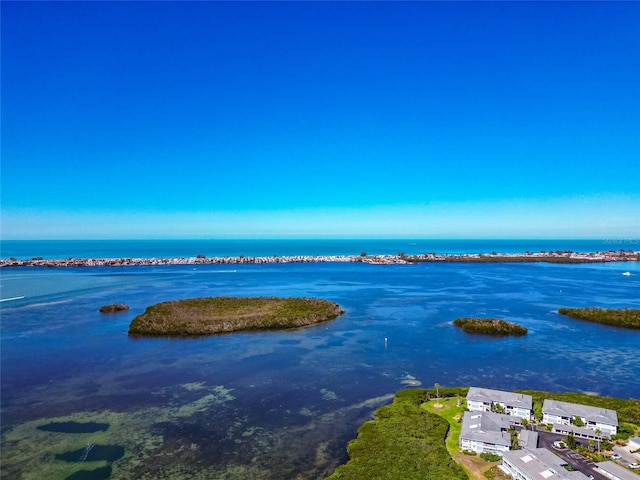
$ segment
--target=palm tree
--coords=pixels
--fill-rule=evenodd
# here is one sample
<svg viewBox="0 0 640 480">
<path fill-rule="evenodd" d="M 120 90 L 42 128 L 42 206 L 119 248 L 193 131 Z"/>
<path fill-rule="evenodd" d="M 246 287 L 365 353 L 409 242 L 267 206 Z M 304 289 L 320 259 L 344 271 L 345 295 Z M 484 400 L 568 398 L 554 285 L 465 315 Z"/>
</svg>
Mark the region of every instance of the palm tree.
<svg viewBox="0 0 640 480">
<path fill-rule="evenodd" d="M 597 437 L 597 443 L 598 453 L 600 453 L 600 446 L 602 438 L 601 434 L 602 434 L 601 430 L 600 428 L 596 428 L 595 431 L 595 433 Z"/>
</svg>

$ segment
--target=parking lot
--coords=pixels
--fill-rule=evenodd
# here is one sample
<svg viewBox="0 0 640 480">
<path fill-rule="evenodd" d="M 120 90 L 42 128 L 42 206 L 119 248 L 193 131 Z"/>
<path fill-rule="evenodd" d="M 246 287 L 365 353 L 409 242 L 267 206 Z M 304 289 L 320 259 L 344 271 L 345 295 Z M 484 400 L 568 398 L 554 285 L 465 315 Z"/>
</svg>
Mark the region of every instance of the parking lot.
<svg viewBox="0 0 640 480">
<path fill-rule="evenodd" d="M 569 465 L 576 470 L 581 472 L 586 475 L 593 475 L 594 480 L 610 480 L 602 474 L 597 471 L 595 463 L 580 454 L 568 449 L 558 449 L 554 448 L 553 443 L 554 441 L 565 440 L 566 436 L 544 431 L 538 431 L 539 437 L 538 446 L 549 449 L 551 451 L 556 453 Z M 579 444 L 581 439 L 577 439 Z"/>
</svg>

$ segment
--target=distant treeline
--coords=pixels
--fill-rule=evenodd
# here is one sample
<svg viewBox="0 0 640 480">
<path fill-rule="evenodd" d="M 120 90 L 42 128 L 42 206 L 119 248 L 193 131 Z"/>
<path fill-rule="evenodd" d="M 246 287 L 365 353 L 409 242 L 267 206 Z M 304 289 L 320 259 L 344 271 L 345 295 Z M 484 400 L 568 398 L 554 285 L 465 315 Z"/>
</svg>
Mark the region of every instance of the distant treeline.
<svg viewBox="0 0 640 480">
<path fill-rule="evenodd" d="M 459 318 L 453 321 L 453 324 L 459 327 L 467 333 L 506 336 L 511 335 L 516 336 L 522 336 L 527 334 L 527 329 L 524 327 L 517 324 L 499 319 L 485 318 Z"/>
<path fill-rule="evenodd" d="M 446 256 L 438 255 L 437 261 L 443 262 L 462 263 L 537 263 L 542 262 L 549 263 L 570 264 L 593 263 L 603 263 L 602 259 L 575 258 L 566 256 L 561 256 L 547 255 L 539 256 L 515 255 L 511 256 L 489 255 L 470 256 L 466 255 L 452 255 Z M 413 263 L 428 262 L 433 262 L 434 259 L 427 258 L 416 255 L 404 255 L 402 258 L 406 261 Z"/>
<path fill-rule="evenodd" d="M 561 308 L 557 311 L 561 314 L 572 318 L 609 325 L 636 329 L 640 329 L 640 309 L 633 309 L 629 308 L 619 309 L 587 308 Z"/>
</svg>

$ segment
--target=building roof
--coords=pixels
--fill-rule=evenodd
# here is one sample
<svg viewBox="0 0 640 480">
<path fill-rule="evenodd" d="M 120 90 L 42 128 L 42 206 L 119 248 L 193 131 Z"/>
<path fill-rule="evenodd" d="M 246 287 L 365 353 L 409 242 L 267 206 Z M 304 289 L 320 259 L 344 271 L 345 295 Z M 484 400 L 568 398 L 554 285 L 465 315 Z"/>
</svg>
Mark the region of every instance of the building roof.
<svg viewBox="0 0 640 480">
<path fill-rule="evenodd" d="M 596 464 L 597 468 L 614 476 L 622 480 L 637 480 L 639 475 L 626 469 L 612 461 L 607 461 L 605 462 L 601 462 Z"/>
<path fill-rule="evenodd" d="M 505 415 L 489 412 L 465 412 L 463 418 L 461 433 L 460 438 L 473 441 L 510 447 L 511 445 L 511 438 L 509 433 L 502 430 L 507 430 L 512 423 L 513 417 Z"/>
<path fill-rule="evenodd" d="M 503 391 L 497 390 L 487 389 L 476 387 L 470 387 L 466 398 L 468 400 L 486 403 L 499 403 L 510 406 L 523 408 L 531 410 L 532 406 L 532 397 L 529 395 Z"/>
<path fill-rule="evenodd" d="M 507 459 L 511 463 L 525 473 L 528 477 L 543 480 L 587 480 L 587 476 L 578 471 L 568 471 L 562 466 L 566 464 L 561 458 L 544 448 L 527 448 L 527 449 L 507 451 L 503 455 L 503 459 Z"/>
<path fill-rule="evenodd" d="M 616 411 L 599 407 L 595 407 L 571 403 L 548 399 L 545 399 L 543 405 L 542 412 L 545 414 L 557 415 L 567 417 L 579 416 L 589 421 L 618 426 L 618 420 Z"/>
<path fill-rule="evenodd" d="M 537 448 L 538 440 L 538 432 L 524 429 L 519 432 L 519 446 L 523 448 Z"/>
</svg>

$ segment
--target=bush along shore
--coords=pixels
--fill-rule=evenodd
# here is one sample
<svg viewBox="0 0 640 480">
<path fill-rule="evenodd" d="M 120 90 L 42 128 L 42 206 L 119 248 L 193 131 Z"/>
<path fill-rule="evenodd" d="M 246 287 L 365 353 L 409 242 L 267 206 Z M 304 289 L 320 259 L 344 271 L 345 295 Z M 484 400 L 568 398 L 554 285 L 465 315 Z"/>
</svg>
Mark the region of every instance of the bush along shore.
<svg viewBox="0 0 640 480">
<path fill-rule="evenodd" d="M 349 442 L 347 450 L 349 459 L 347 463 L 338 467 L 326 480 L 396 479 L 411 480 L 464 480 L 468 478 L 463 468 L 454 462 L 445 445 L 445 439 L 449 430 L 449 424 L 445 419 L 421 408 L 422 403 L 428 399 L 429 391 L 420 389 L 399 391 L 395 396 L 392 404 L 381 407 L 374 414 L 374 420 L 365 423 L 359 428 L 357 438 Z M 445 394 L 441 388 L 440 395 Z"/>
<path fill-rule="evenodd" d="M 557 311 L 563 315 L 567 316 L 571 318 L 615 326 L 636 329 L 640 329 L 640 309 L 627 308 L 619 309 L 587 308 L 561 308 Z"/>
<path fill-rule="evenodd" d="M 246 297 L 210 297 L 164 302 L 147 308 L 144 313 L 134 318 L 129 327 L 129 335 L 168 336 L 197 336 L 246 330 L 259 330 L 297 328 L 335 319 L 344 312 L 336 303 L 326 300 L 310 298 Z"/>
<path fill-rule="evenodd" d="M 499 319 L 485 318 L 459 318 L 453 321 L 453 324 L 459 327 L 466 333 L 477 334 L 503 336 L 523 336 L 527 334 L 527 329 L 524 327 L 517 324 Z"/>
</svg>

